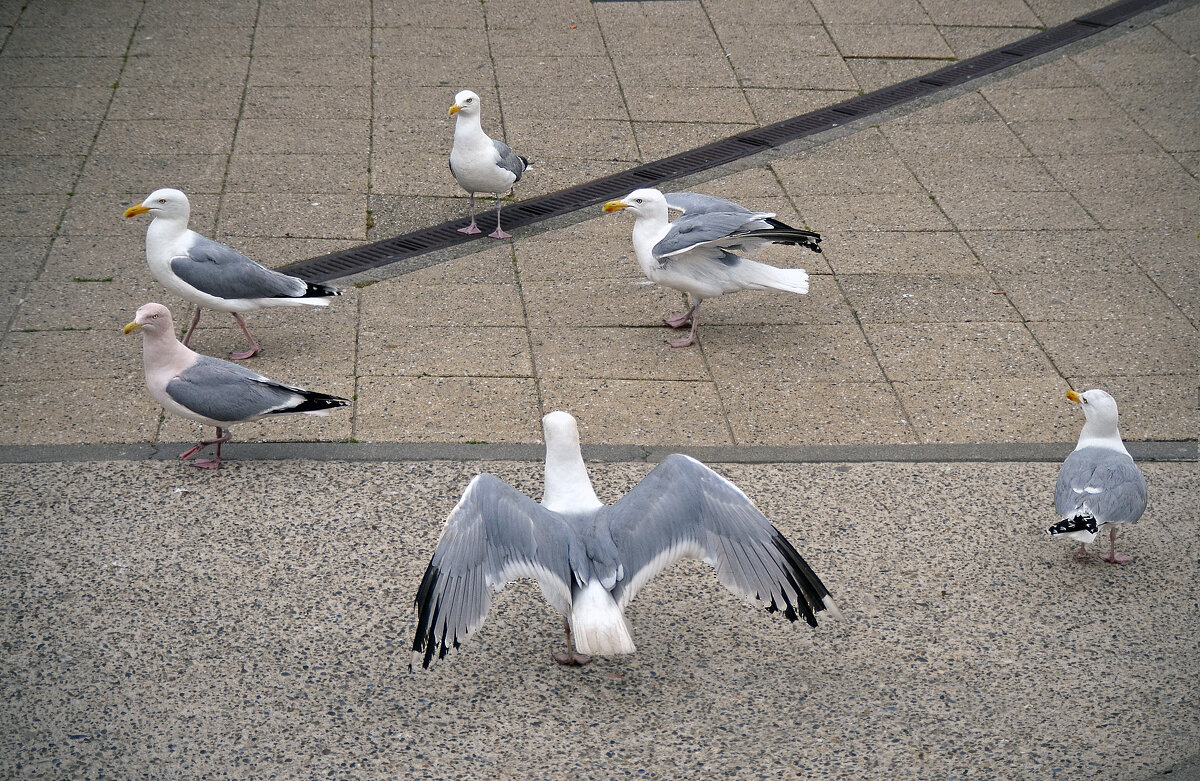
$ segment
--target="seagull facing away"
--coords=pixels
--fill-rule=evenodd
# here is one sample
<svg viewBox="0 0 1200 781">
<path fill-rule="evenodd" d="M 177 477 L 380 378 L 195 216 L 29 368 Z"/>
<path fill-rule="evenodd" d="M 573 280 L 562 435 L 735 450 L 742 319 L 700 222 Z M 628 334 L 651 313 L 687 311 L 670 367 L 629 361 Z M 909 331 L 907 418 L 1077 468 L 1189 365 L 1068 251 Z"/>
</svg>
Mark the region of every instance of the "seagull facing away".
<svg viewBox="0 0 1200 781">
<path fill-rule="evenodd" d="M 251 334 L 240 313 L 273 306 L 328 306 L 332 297 L 343 294 L 339 290 L 267 269 L 226 245 L 209 239 L 189 229 L 190 204 L 185 194 L 177 189 L 164 188 L 152 192 L 142 203 L 125 210 L 126 219 L 148 212 L 153 217 L 147 231 L 146 250 L 148 265 L 155 276 L 167 289 L 196 304 L 196 311 L 182 343 L 187 347 L 204 308 L 231 313 L 251 344 L 249 350 L 231 355 L 236 360 L 251 358 L 261 347 Z"/>
<path fill-rule="evenodd" d="M 456 120 L 453 143 L 449 160 L 450 169 L 460 186 L 469 193 L 471 220 L 469 225 L 458 230 L 469 235 L 482 232 L 476 225 L 474 197 L 477 192 L 493 193 L 496 201 L 496 230 L 488 236 L 497 239 L 508 238 L 512 235 L 503 231 L 500 224 L 501 196 L 510 191 L 529 166 L 529 159 L 516 154 L 505 142 L 492 139 L 482 129 L 480 119 L 480 97 L 468 89 L 457 94 L 449 112 Z"/>
<path fill-rule="evenodd" d="M 1064 535 L 1081 543 L 1075 555 L 1080 558 L 1089 557 L 1085 546 L 1097 537 L 1101 526 L 1108 525 L 1110 545 L 1107 555 L 1099 555 L 1102 561 L 1119 564 L 1130 563 L 1133 558 L 1115 553 L 1115 543 L 1119 524 L 1135 524 L 1147 508 L 1148 493 L 1144 476 L 1124 446 L 1117 427 L 1118 409 L 1112 396 L 1101 389 L 1092 389 L 1081 394 L 1068 390 L 1067 399 L 1081 405 L 1085 420 L 1076 448 L 1064 461 L 1055 489 L 1055 506 L 1062 520 L 1047 530 L 1050 535 Z"/>
<path fill-rule="evenodd" d="M 624 497 L 608 507 L 596 497 L 582 458 L 575 418 L 559 410 L 543 417 L 546 456 L 544 496 L 540 505 L 491 474 L 475 476 L 450 514 L 416 595 L 417 624 L 412 663 L 425 666 L 463 643 L 483 623 L 494 592 L 522 576 L 536 580 L 545 599 L 565 617 L 566 651 L 552 657 L 562 665 L 586 664 L 592 654 L 613 655 L 636 651 L 624 611 L 644 584 L 676 560 L 696 557 L 714 567 L 720 580 L 731 592 L 758 602 L 794 622 L 801 617 L 815 628 L 817 611 L 840 615 L 826 588 L 797 551 L 737 487 L 696 460 L 684 455 L 669 455 Z"/>
<path fill-rule="evenodd" d="M 197 459 L 191 462 L 196 467 L 217 469 L 221 462 L 221 445 L 232 438 L 228 428 L 235 423 L 253 421 L 275 414 L 296 413 L 328 417 L 330 409 L 348 405 L 347 399 L 281 384 L 232 362 L 197 354 L 177 340 L 170 311 L 159 303 L 147 303 L 137 310 L 134 320 L 124 327 L 125 334 L 140 330 L 143 336 L 143 357 L 146 383 L 150 395 L 169 412 L 181 417 L 216 427 L 216 439 L 201 442 L 181 454 L 179 458 L 188 459 L 210 445 L 217 445 L 213 459 Z"/>
<path fill-rule="evenodd" d="M 623 199 L 610 201 L 603 205 L 605 213 L 628 209 L 636 215 L 632 238 L 638 262 L 643 272 L 651 281 L 690 294 L 694 302 L 690 310 L 663 319 L 669 327 L 678 328 L 692 324 L 688 337 L 667 341 L 671 347 L 686 347 L 697 343 L 698 308 L 704 299 L 742 290 L 773 289 L 801 294 L 808 292 L 808 274 L 802 269 L 778 269 L 733 253 L 738 251 L 750 254 L 769 243 L 798 244 L 820 253 L 820 234 L 793 228 L 775 219 L 772 213 L 751 211 L 724 199 L 693 193 L 666 195 L 656 189 L 637 189 Z M 673 222 L 667 222 L 672 202 L 685 214 Z"/>
</svg>

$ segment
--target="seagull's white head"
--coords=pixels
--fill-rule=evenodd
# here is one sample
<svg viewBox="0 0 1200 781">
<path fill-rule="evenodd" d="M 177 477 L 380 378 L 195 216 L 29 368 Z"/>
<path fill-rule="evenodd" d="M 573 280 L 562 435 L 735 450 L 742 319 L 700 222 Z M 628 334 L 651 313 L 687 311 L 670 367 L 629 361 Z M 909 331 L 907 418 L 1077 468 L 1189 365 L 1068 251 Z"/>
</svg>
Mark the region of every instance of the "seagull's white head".
<svg viewBox="0 0 1200 781">
<path fill-rule="evenodd" d="M 124 327 L 123 333 L 127 335 L 134 331 L 144 329 L 145 333 L 156 335 L 160 333 L 173 334 L 173 323 L 170 311 L 163 305 L 151 302 L 140 307 L 135 314 L 135 319 Z"/>
<path fill-rule="evenodd" d="M 480 111 L 480 98 L 475 92 L 468 90 L 463 90 L 456 94 L 454 103 L 449 110 L 449 114 L 452 116 L 459 113 L 469 116 L 478 115 Z"/>
<path fill-rule="evenodd" d="M 548 447 L 552 444 L 561 444 L 578 450 L 580 439 L 576 419 L 570 414 L 564 411 L 554 411 L 545 415 L 542 420 L 544 437 Z"/>
<path fill-rule="evenodd" d="M 605 212 L 611 212 L 628 209 L 634 213 L 635 217 L 661 217 L 665 222 L 668 213 L 666 199 L 661 191 L 651 188 L 638 189 L 621 199 L 606 202 L 602 207 Z"/>
<path fill-rule="evenodd" d="M 1102 424 L 1110 424 L 1115 428 L 1117 423 L 1118 415 L 1118 409 L 1114 398 L 1104 390 L 1098 389 L 1086 390 L 1081 394 L 1074 391 L 1068 391 L 1066 395 L 1069 400 L 1080 405 L 1087 421 Z"/>
<path fill-rule="evenodd" d="M 123 214 L 127 219 L 141 214 L 148 213 L 153 217 L 180 218 L 186 223 L 190 213 L 190 205 L 187 197 L 182 191 L 171 188 L 162 188 L 151 193 L 141 204 L 129 207 Z"/>
</svg>

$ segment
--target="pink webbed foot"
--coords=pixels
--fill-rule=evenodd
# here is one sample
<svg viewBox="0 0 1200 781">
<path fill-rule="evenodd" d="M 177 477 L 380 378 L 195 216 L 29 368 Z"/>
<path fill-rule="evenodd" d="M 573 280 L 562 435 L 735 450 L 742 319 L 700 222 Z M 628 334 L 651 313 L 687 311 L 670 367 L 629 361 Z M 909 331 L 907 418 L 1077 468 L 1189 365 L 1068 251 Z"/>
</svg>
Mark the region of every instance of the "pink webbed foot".
<svg viewBox="0 0 1200 781">
<path fill-rule="evenodd" d="M 472 223 L 465 227 L 458 229 L 458 232 L 466 234 L 477 234 L 481 232 L 481 231 L 472 220 Z"/>
<path fill-rule="evenodd" d="M 1073 555 L 1074 558 L 1083 560 L 1091 558 L 1091 555 L 1088 551 L 1085 545 L 1080 545 L 1080 547 L 1074 550 Z"/>
<path fill-rule="evenodd" d="M 236 360 L 243 360 L 251 357 L 257 354 L 260 349 L 259 343 L 254 339 L 241 315 L 235 312 L 233 316 L 250 343 L 250 348 L 244 352 L 236 353 L 231 353 L 231 357 Z"/>
<path fill-rule="evenodd" d="M 668 340 L 665 342 L 672 348 L 681 348 L 691 346 L 697 343 L 697 339 L 694 333 L 680 339 Z"/>
<path fill-rule="evenodd" d="M 222 461 L 218 458 L 213 458 L 211 459 L 197 459 L 190 462 L 192 466 L 200 468 L 214 470 L 219 468 Z"/>
<path fill-rule="evenodd" d="M 178 459 L 185 460 L 190 458 L 202 450 L 209 443 L 201 443 L 179 454 Z"/>
<path fill-rule="evenodd" d="M 512 234 L 504 231 L 498 227 L 496 230 L 488 235 L 491 238 L 498 239 L 511 238 Z"/>
<path fill-rule="evenodd" d="M 1113 553 L 1109 554 L 1103 554 L 1099 557 L 1102 561 L 1113 564 L 1126 564 L 1131 563 L 1135 560 L 1133 558 L 1122 554 Z"/>
<path fill-rule="evenodd" d="M 591 657 L 587 655 L 572 651 L 562 652 L 553 654 L 554 660 L 559 664 L 565 666 L 582 666 L 591 662 Z"/>
<path fill-rule="evenodd" d="M 671 328 L 680 328 L 690 323 L 692 318 L 692 311 L 674 314 L 662 320 L 663 322 Z"/>
<path fill-rule="evenodd" d="M 242 352 L 233 352 L 229 355 L 235 360 L 244 360 L 252 357 L 259 353 L 260 346 L 256 343 L 247 350 Z"/>
</svg>

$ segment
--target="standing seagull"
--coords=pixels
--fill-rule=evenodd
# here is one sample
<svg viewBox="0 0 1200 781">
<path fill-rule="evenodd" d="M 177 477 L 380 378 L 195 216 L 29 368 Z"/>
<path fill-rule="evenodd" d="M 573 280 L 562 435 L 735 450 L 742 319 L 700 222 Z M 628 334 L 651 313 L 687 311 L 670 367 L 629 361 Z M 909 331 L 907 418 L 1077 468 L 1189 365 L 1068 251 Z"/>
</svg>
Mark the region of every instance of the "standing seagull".
<svg viewBox="0 0 1200 781">
<path fill-rule="evenodd" d="M 1110 548 L 1108 554 L 1099 556 L 1105 562 L 1122 564 L 1131 562 L 1132 558 L 1114 552 L 1119 524 L 1135 524 L 1147 507 L 1148 493 L 1144 477 L 1125 447 L 1117 429 L 1118 411 L 1114 398 L 1104 390 L 1094 389 L 1081 394 L 1069 390 L 1066 395 L 1069 400 L 1081 405 L 1085 420 L 1076 448 L 1065 460 L 1055 488 L 1055 506 L 1062 520 L 1047 530 L 1050 535 L 1063 534 L 1082 543 L 1075 556 L 1087 558 L 1086 545 L 1098 536 L 1100 526 L 1109 525 Z"/>
<path fill-rule="evenodd" d="M 189 229 L 190 204 L 185 194 L 177 189 L 164 188 L 154 191 L 141 204 L 130 207 L 124 214 L 127 219 L 148 212 L 153 218 L 147 230 L 146 251 L 148 264 L 155 277 L 169 290 L 194 303 L 197 308 L 182 344 L 188 346 L 204 307 L 231 313 L 250 342 L 250 349 L 230 356 L 238 360 L 249 358 L 259 352 L 260 346 L 250 333 L 240 313 L 272 306 L 328 306 L 332 297 L 343 294 L 339 290 L 267 269 L 228 246 L 209 239 Z"/>
<path fill-rule="evenodd" d="M 488 236 L 499 239 L 511 237 L 509 233 L 503 231 L 500 224 L 501 196 L 511 190 L 529 166 L 529 159 L 516 154 L 505 142 L 492 139 L 482 129 L 480 119 L 480 98 L 475 92 L 464 90 L 455 95 L 455 102 L 449 110 L 451 116 L 457 115 L 453 143 L 449 160 L 450 169 L 460 186 L 470 194 L 471 225 L 458 229 L 461 233 L 474 234 L 482 232 L 476 225 L 474 200 L 475 192 L 493 193 L 496 201 L 496 230 Z"/>
<path fill-rule="evenodd" d="M 181 454 L 178 458 L 189 459 L 209 445 L 216 445 L 215 458 L 191 461 L 197 467 L 216 469 L 221 464 L 220 446 L 231 439 L 230 426 L 236 423 L 254 421 L 274 414 L 297 413 L 328 417 L 330 409 L 348 405 L 347 399 L 285 385 L 230 362 L 198 354 L 179 342 L 175 336 L 171 314 L 164 305 L 148 302 L 137 310 L 134 320 L 124 327 L 125 334 L 140 330 L 143 336 L 143 355 L 146 384 L 150 395 L 169 412 L 184 418 L 216 427 L 216 439 L 201 442 Z"/>
<path fill-rule="evenodd" d="M 808 292 L 808 274 L 802 269 L 779 269 L 736 255 L 734 251 L 751 253 L 768 243 L 800 244 L 820 253 L 819 234 L 790 227 L 774 219 L 772 213 L 752 212 L 729 201 L 692 193 L 684 194 L 687 198 L 677 200 L 675 208 L 685 213 L 674 222 L 668 222 L 669 200 L 658 189 L 637 189 L 623 199 L 606 202 L 603 207 L 605 213 L 628 209 L 636 215 L 632 238 L 639 264 L 644 274 L 652 281 L 690 294 L 694 302 L 690 310 L 664 319 L 668 326 L 679 329 L 690 322 L 691 328 L 688 337 L 667 341 L 671 347 L 685 347 L 696 343 L 699 307 L 704 299 L 742 290 L 774 289 L 801 294 Z"/>
<path fill-rule="evenodd" d="M 575 418 L 559 410 L 543 417 L 546 456 L 544 497 L 540 505 L 491 474 L 475 476 L 451 513 L 416 595 L 417 627 L 413 647 L 413 664 L 428 665 L 462 643 L 483 623 L 494 592 L 520 577 L 535 578 L 546 600 L 565 617 L 567 651 L 553 655 L 559 664 L 576 665 L 590 662 L 589 654 L 614 655 L 636 651 L 624 611 L 641 587 L 664 568 L 683 558 L 699 558 L 714 567 L 720 580 L 732 593 L 766 604 L 769 612 L 781 611 L 790 622 L 802 617 L 815 628 L 815 613 L 822 610 L 839 615 L 828 591 L 797 551 L 737 487 L 690 456 L 669 455 L 624 497 L 609 507 L 597 499 L 583 462 Z"/>
</svg>

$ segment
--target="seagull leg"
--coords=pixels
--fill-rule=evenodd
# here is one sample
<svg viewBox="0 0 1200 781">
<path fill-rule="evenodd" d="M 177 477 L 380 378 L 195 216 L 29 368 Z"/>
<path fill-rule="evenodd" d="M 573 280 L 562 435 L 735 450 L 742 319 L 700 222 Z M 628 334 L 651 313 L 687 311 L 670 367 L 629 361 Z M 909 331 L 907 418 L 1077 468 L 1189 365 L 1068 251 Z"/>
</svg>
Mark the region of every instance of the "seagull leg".
<svg viewBox="0 0 1200 781">
<path fill-rule="evenodd" d="M 466 234 L 476 234 L 482 231 L 476 226 L 475 216 L 474 193 L 469 193 L 471 222 L 468 226 L 458 229 L 458 232 Z"/>
<path fill-rule="evenodd" d="M 250 349 L 240 353 L 231 353 L 231 357 L 236 360 L 243 360 L 254 356 L 259 352 L 260 346 L 258 342 L 252 336 L 244 320 L 239 313 L 232 313 L 235 320 L 241 328 L 250 342 Z"/>
<path fill-rule="evenodd" d="M 500 223 L 501 199 L 500 194 L 496 194 L 496 213 L 497 227 L 495 231 L 488 236 L 492 238 L 499 239 L 510 238 L 511 234 L 502 230 Z"/>
<path fill-rule="evenodd" d="M 691 329 L 688 336 L 683 338 L 672 340 L 667 340 L 667 344 L 673 348 L 680 348 L 690 346 L 697 343 L 698 313 L 698 309 L 700 302 L 698 301 L 689 313 L 691 320 Z"/>
<path fill-rule="evenodd" d="M 674 314 L 664 319 L 665 324 L 672 328 L 678 329 L 690 323 L 699 304 L 698 303 L 686 312 Z"/>
<path fill-rule="evenodd" d="M 576 652 L 570 627 L 569 620 L 564 619 L 564 629 L 566 636 L 567 647 L 566 652 L 554 653 L 553 658 L 558 664 L 566 666 L 581 666 L 590 662 L 591 658 L 590 656 Z"/>
<path fill-rule="evenodd" d="M 1078 559 L 1087 559 L 1091 557 L 1087 550 L 1086 544 L 1080 543 L 1079 547 L 1074 553 L 1074 557 Z"/>
<path fill-rule="evenodd" d="M 1115 553 L 1115 540 L 1117 536 L 1117 527 L 1113 526 L 1110 530 L 1110 550 L 1108 554 L 1100 556 L 1101 560 L 1109 563 L 1120 564 L 1125 564 L 1133 562 L 1133 558 Z"/>
<path fill-rule="evenodd" d="M 185 347 L 189 346 L 190 339 L 199 321 L 202 309 L 198 305 L 195 309 L 194 315 L 190 325 L 184 336 L 182 343 Z"/>
<path fill-rule="evenodd" d="M 188 459 L 210 445 L 217 445 L 214 459 L 199 459 L 192 462 L 195 467 L 214 469 L 218 468 L 221 462 L 220 454 L 221 444 L 231 439 L 231 432 L 217 427 L 217 439 L 203 441 L 179 455 L 179 459 Z"/>
</svg>

